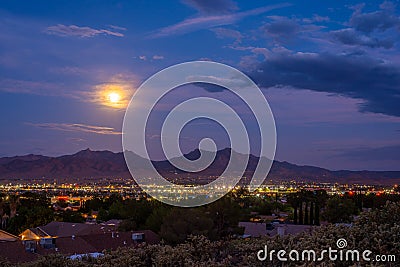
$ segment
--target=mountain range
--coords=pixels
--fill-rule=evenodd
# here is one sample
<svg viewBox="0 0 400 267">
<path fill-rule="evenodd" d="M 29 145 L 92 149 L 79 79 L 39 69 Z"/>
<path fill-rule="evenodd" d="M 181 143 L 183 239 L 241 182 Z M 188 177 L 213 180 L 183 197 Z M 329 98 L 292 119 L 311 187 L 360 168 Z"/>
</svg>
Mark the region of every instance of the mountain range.
<svg viewBox="0 0 400 267">
<path fill-rule="evenodd" d="M 51 157 L 39 155 L 30 155 L 0 158 L 0 182 L 23 180 L 55 180 L 53 179 L 72 182 L 78 181 L 80 182 L 97 180 L 107 178 L 119 178 L 130 179 L 131 177 L 125 162 L 124 156 L 122 152 L 116 153 L 109 151 L 94 151 L 87 149 L 72 155 L 65 155 L 57 157 Z M 270 172 L 266 180 L 281 181 L 287 181 L 291 180 L 304 181 L 373 184 L 392 185 L 400 182 L 400 171 L 351 171 L 347 170 L 333 171 L 327 169 L 311 166 L 300 166 L 286 162 L 274 161 Z M 182 179 L 191 179 L 200 182 L 218 176 L 223 172 L 227 164 L 232 153 L 232 158 L 239 160 L 245 156 L 230 149 L 226 148 L 218 151 L 212 164 L 206 169 L 200 172 L 194 173 L 188 173 L 176 168 L 168 160 L 152 162 L 156 169 L 165 176 L 173 179 L 174 181 Z M 250 154 L 245 175 L 247 177 L 251 177 L 260 158 Z M 185 155 L 187 159 L 193 160 L 198 158 L 202 152 L 197 149 Z M 131 156 L 140 157 L 132 153 Z"/>
</svg>

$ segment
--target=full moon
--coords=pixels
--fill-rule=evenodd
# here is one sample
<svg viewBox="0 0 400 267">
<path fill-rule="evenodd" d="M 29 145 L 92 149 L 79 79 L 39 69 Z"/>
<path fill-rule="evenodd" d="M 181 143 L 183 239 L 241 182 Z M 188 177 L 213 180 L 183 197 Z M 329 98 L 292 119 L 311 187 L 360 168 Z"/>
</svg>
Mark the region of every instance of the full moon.
<svg viewBox="0 0 400 267">
<path fill-rule="evenodd" d="M 115 103 L 119 102 L 119 101 L 121 98 L 119 94 L 117 93 L 113 92 L 109 94 L 108 97 L 108 98 L 111 103 Z"/>
</svg>

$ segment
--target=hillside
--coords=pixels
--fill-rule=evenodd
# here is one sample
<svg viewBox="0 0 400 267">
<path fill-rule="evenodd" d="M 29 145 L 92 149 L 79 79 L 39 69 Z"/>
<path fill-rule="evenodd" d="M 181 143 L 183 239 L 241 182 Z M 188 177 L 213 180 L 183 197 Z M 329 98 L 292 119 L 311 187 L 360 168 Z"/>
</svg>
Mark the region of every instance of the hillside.
<svg viewBox="0 0 400 267">
<path fill-rule="evenodd" d="M 131 176 L 128 171 L 123 154 L 122 152 L 116 153 L 108 151 L 93 151 L 86 149 L 72 155 L 65 155 L 57 157 L 50 157 L 39 155 L 30 155 L 0 158 L 0 180 L 7 181 L 24 179 L 64 179 L 73 181 L 79 179 L 79 181 L 117 177 L 130 178 Z M 356 183 L 381 184 L 390 184 L 399 183 L 400 179 L 400 171 L 332 171 L 327 169 L 311 166 L 300 166 L 286 162 L 274 161 L 267 180 L 291 180 L 325 182 Z M 177 169 L 167 161 L 154 161 L 153 163 L 157 170 L 166 176 L 178 179 L 185 177 L 201 178 L 220 175 L 226 166 L 231 154 L 231 150 L 229 148 L 218 151 L 214 161 L 206 170 L 196 173 L 189 174 Z M 250 155 L 245 176 L 251 177 L 259 160 L 258 156 Z M 200 150 L 195 150 L 184 156 L 192 161 L 200 156 Z M 242 160 L 245 155 L 233 152 L 232 158 L 238 161 Z M 140 157 L 132 153 L 131 156 Z M 139 173 L 143 170 L 138 170 Z"/>
</svg>

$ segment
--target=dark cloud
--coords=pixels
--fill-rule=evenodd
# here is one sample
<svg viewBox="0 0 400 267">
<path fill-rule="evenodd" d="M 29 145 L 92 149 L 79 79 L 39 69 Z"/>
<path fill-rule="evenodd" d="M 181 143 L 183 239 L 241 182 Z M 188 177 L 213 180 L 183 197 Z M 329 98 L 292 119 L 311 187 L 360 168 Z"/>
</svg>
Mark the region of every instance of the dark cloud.
<svg viewBox="0 0 400 267">
<path fill-rule="evenodd" d="M 400 116 L 400 67 L 396 65 L 376 59 L 362 53 L 358 54 L 341 54 L 337 55 L 328 53 L 298 53 L 285 52 L 273 55 L 267 60 L 259 65 L 256 71 L 249 74 L 260 86 L 269 87 L 280 85 L 331 93 L 342 95 L 363 100 L 364 102 L 360 108 L 361 111 L 365 111 L 390 115 L 395 116 Z"/>
<path fill-rule="evenodd" d="M 347 28 L 349 29 L 345 29 L 334 31 L 332 31 L 331 34 L 334 38 L 336 40 L 342 43 L 347 45 L 360 46 L 365 46 L 373 48 L 380 48 L 380 47 L 388 49 L 393 47 L 394 43 L 394 41 L 388 38 L 384 39 L 380 39 L 375 37 L 371 37 L 362 33 L 358 32 L 351 28 Z"/>
<path fill-rule="evenodd" d="M 393 47 L 394 43 L 398 41 L 398 32 L 400 28 L 400 19 L 395 12 L 396 6 L 392 3 L 386 1 L 380 5 L 380 9 L 376 11 L 368 13 L 363 13 L 362 10 L 365 5 L 359 5 L 352 8 L 356 9 L 347 23 L 351 28 L 337 30 L 330 33 L 335 40 L 346 45 L 359 46 L 364 46 L 374 48 L 383 48 L 388 49 Z"/>
<path fill-rule="evenodd" d="M 288 19 L 281 19 L 274 21 L 264 26 L 263 28 L 267 34 L 274 36 L 291 36 L 295 34 L 300 30 L 300 26 L 295 21 Z"/>
<path fill-rule="evenodd" d="M 223 92 L 223 91 L 227 90 L 226 88 L 216 85 L 208 83 L 196 82 L 192 84 L 198 87 L 202 88 L 207 91 L 213 93 Z"/>
<path fill-rule="evenodd" d="M 199 11 L 200 13 L 212 15 L 213 14 L 224 14 L 232 12 L 238 9 L 236 3 L 230 0 L 183 0 L 183 3 Z"/>
<path fill-rule="evenodd" d="M 399 17 L 394 14 L 393 4 L 391 8 L 387 8 L 390 6 L 390 2 L 385 2 L 385 4 L 381 5 L 381 10 L 373 12 L 367 13 L 362 13 L 362 7 L 357 8 L 353 14 L 350 20 L 349 24 L 357 30 L 363 32 L 368 33 L 372 32 L 376 30 L 379 31 L 384 31 L 394 27 L 400 27 L 400 21 Z"/>
<path fill-rule="evenodd" d="M 236 40 L 236 42 L 240 43 L 243 37 L 243 35 L 238 31 L 226 28 L 213 28 L 212 31 L 216 34 L 217 38 L 223 39 L 226 38 L 232 38 Z"/>
<path fill-rule="evenodd" d="M 261 32 L 262 36 L 273 39 L 278 43 L 284 43 L 287 41 L 294 39 L 310 37 L 315 32 L 317 32 L 323 27 L 313 24 L 311 20 L 306 19 L 306 21 L 294 18 L 290 18 L 278 16 L 270 16 L 268 17 L 271 21 L 265 24 L 261 28 Z"/>
</svg>

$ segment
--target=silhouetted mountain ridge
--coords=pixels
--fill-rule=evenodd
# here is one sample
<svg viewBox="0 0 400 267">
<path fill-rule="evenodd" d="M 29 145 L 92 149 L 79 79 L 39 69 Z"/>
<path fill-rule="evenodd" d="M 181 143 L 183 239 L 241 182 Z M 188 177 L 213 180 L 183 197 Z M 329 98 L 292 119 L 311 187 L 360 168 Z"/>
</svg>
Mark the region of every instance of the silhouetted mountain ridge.
<svg viewBox="0 0 400 267">
<path fill-rule="evenodd" d="M 123 178 L 131 178 L 122 152 L 116 153 L 109 151 L 94 151 L 87 149 L 71 155 L 65 155 L 57 157 L 51 157 L 39 155 L 30 155 L 0 158 L 0 179 L 7 181 L 21 179 L 69 179 L 72 181 L 76 179 L 83 181 L 86 179 L 95 179 L 120 177 Z M 301 166 L 286 162 L 274 161 L 270 172 L 266 180 L 280 181 L 285 180 L 351 183 L 386 184 L 393 184 L 400 182 L 400 171 L 332 171 L 327 169 L 311 166 Z M 218 151 L 212 164 L 203 171 L 195 173 L 188 173 L 176 168 L 168 160 L 152 162 L 158 171 L 164 175 L 176 179 L 189 177 L 208 177 L 221 175 L 226 167 L 231 155 L 234 162 L 240 162 L 245 160 L 247 156 L 226 148 Z M 245 174 L 246 177 L 251 177 L 259 161 L 259 157 L 250 154 Z M 196 149 L 185 155 L 186 159 L 193 160 L 199 159 L 200 153 L 211 153 L 207 151 L 200 151 Z M 129 151 L 129 157 L 136 157 L 136 162 L 145 162 L 145 159 Z M 142 170 L 137 170 L 139 175 Z"/>
</svg>

